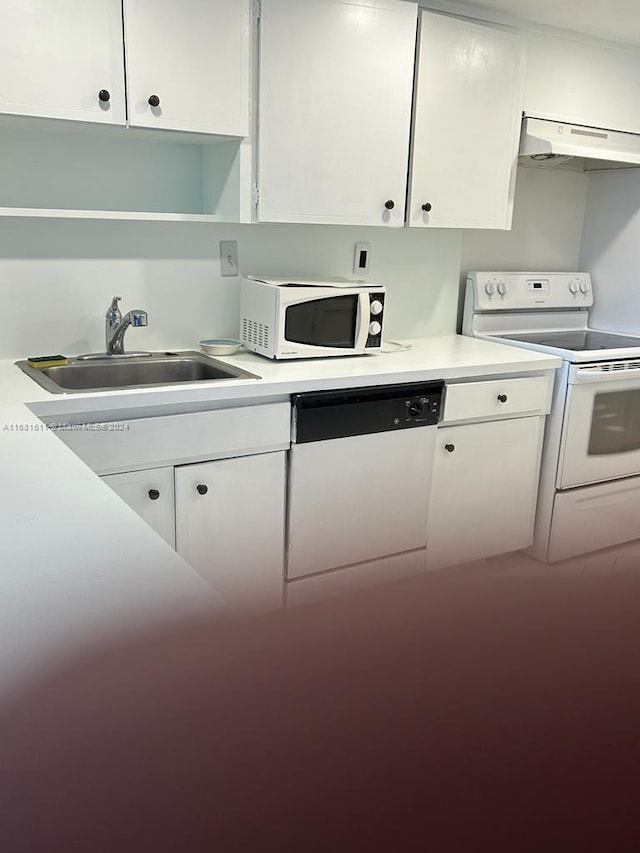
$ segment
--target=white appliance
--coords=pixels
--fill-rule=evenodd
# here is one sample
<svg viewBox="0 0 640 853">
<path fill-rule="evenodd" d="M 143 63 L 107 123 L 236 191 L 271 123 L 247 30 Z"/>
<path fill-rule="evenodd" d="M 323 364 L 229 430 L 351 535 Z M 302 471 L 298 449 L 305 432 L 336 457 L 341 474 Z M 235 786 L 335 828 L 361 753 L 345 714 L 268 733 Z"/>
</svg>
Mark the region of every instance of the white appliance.
<svg viewBox="0 0 640 853">
<path fill-rule="evenodd" d="M 385 286 L 355 281 L 269 278 L 247 277 L 241 283 L 240 338 L 246 349 L 274 359 L 285 359 L 353 355 L 380 351 L 382 344 L 385 301 Z"/>
<path fill-rule="evenodd" d="M 557 371 L 551 412 L 546 425 L 534 540 L 530 553 L 540 560 L 552 562 L 640 538 L 640 337 L 590 328 L 589 315 L 595 297 L 589 273 L 473 271 L 467 277 L 463 325 L 463 334 L 561 356 L 564 365 Z"/>
<path fill-rule="evenodd" d="M 522 124 L 519 163 L 556 165 L 571 163 L 585 170 L 590 170 L 632 167 L 640 165 L 640 135 L 636 134 L 529 117 L 525 117 Z"/>
<path fill-rule="evenodd" d="M 288 542 L 286 575 L 288 604 L 379 581 L 387 581 L 425 571 L 430 484 L 435 455 L 435 443 L 444 383 L 437 381 L 297 394 L 293 396 L 293 433 L 289 464 L 287 514 Z"/>
</svg>

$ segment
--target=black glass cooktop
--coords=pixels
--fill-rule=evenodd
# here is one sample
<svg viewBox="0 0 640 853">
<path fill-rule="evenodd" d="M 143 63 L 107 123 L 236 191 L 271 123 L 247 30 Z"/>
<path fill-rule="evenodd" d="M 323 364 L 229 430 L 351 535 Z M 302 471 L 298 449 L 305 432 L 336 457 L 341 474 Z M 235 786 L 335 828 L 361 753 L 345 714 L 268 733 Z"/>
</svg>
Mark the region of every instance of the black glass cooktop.
<svg viewBox="0 0 640 853">
<path fill-rule="evenodd" d="M 636 347 L 640 348 L 640 338 L 604 332 L 582 330 L 581 331 L 545 332 L 514 334 L 497 336 L 507 340 L 527 342 L 572 351 L 592 351 Z"/>
</svg>

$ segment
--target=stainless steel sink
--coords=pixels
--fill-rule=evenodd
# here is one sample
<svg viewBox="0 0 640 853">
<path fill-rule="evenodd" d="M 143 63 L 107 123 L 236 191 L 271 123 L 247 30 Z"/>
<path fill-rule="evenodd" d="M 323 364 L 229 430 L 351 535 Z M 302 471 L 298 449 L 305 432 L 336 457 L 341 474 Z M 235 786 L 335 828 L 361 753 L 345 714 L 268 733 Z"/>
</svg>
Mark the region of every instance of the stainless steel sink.
<svg viewBox="0 0 640 853">
<path fill-rule="evenodd" d="M 15 362 L 23 371 L 41 386 L 53 393 L 72 393 L 91 392 L 165 385 L 243 379 L 261 379 L 256 375 L 223 363 L 195 351 L 185 351 L 178 353 L 151 353 L 145 356 L 132 357 L 122 356 L 107 356 L 94 358 L 90 360 L 69 359 L 67 364 L 42 368 L 33 368 L 25 361 Z"/>
</svg>

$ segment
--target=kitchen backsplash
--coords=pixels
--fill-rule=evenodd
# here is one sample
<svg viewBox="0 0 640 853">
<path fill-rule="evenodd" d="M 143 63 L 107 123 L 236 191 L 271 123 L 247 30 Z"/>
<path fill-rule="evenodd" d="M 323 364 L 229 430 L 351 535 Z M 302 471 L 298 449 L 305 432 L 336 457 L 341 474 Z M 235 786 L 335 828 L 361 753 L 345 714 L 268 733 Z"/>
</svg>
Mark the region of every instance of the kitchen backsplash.
<svg viewBox="0 0 640 853">
<path fill-rule="evenodd" d="M 121 309 L 141 308 L 149 312 L 149 327 L 128 331 L 128 347 L 150 349 L 195 347 L 199 338 L 238 335 L 239 278 L 220 276 L 219 240 L 237 240 L 240 272 L 316 276 L 353 276 L 354 246 L 361 241 L 371 245 L 369 281 L 388 286 L 386 337 L 392 339 L 452 333 L 456 331 L 460 280 L 470 268 L 536 269 L 577 269 L 589 177 L 580 173 L 521 168 L 517 185 L 512 232 L 402 229 L 298 225 L 250 225 L 18 218 L 0 219 L 0 284 L 5 320 L 0 338 L 0 359 L 57 352 L 70 354 L 104 349 L 104 316 L 112 296 L 122 296 Z"/>
</svg>

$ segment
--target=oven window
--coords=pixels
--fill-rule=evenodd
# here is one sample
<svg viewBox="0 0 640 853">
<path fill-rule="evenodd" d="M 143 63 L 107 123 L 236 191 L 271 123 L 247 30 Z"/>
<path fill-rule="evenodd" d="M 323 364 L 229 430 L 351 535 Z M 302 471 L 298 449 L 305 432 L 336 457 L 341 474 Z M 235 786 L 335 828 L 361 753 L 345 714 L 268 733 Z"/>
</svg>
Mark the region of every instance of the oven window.
<svg viewBox="0 0 640 853">
<path fill-rule="evenodd" d="M 355 346 L 358 295 L 354 294 L 318 299 L 286 307 L 284 340 L 296 343 L 330 347 L 351 348 Z"/>
<path fill-rule="evenodd" d="M 588 455 L 597 455 L 612 454 L 640 450 L 640 389 L 601 393 L 595 395 L 588 451 Z"/>
</svg>

